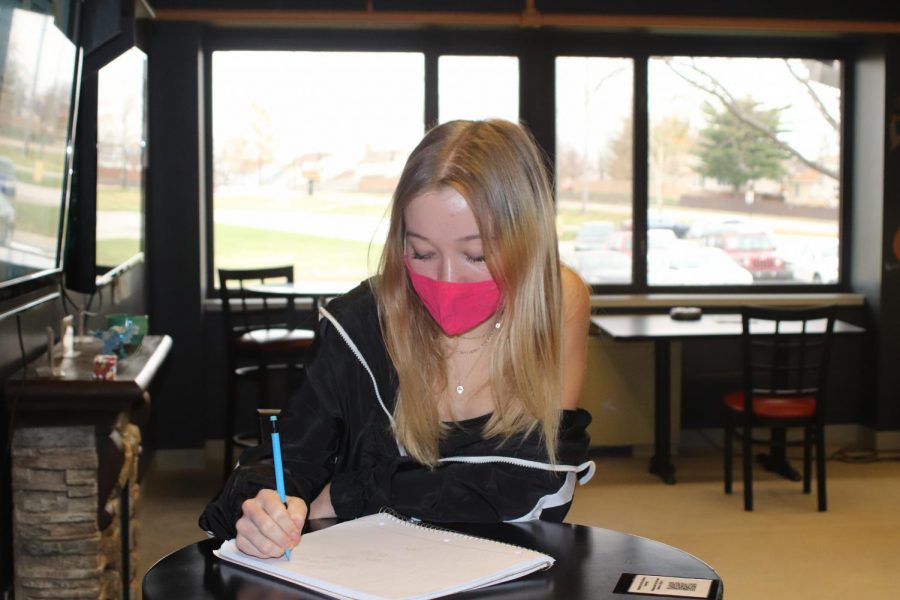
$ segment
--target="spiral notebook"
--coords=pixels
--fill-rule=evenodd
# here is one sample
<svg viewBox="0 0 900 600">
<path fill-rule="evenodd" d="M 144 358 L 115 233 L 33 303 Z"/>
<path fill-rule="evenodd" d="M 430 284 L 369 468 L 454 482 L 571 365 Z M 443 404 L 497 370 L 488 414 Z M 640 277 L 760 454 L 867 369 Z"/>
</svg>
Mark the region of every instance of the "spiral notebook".
<svg viewBox="0 0 900 600">
<path fill-rule="evenodd" d="M 427 599 L 480 588 L 515 579 L 553 565 L 554 558 L 535 551 L 487 539 L 474 537 L 408 520 L 391 513 L 379 513 L 339 524 L 304 535 L 290 558 L 260 559 L 239 552 L 233 540 L 225 542 L 215 553 L 219 558 L 316 591 L 335 598 L 376 600 Z"/>
</svg>

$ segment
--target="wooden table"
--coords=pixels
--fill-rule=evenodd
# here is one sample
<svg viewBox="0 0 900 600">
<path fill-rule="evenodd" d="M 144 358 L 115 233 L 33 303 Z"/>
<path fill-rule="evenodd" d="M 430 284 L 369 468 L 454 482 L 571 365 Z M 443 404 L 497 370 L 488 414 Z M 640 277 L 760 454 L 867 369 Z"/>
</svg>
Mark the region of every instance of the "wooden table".
<svg viewBox="0 0 900 600">
<path fill-rule="evenodd" d="M 659 596 L 615 594 L 613 590 L 624 573 L 716 579 L 714 598 L 722 598 L 723 587 L 716 571 L 703 561 L 683 551 L 660 542 L 615 531 L 578 525 L 536 521 L 526 523 L 506 524 L 452 525 L 447 528 L 536 550 L 553 556 L 557 562 L 549 569 L 488 588 L 454 596 L 460 598 L 485 598 L 519 600 L 555 599 L 566 600 L 608 600 L 661 598 Z M 211 554 L 220 542 L 209 539 L 182 548 L 158 561 L 146 574 L 142 586 L 143 600 L 194 600 L 251 598 L 318 599 L 323 596 L 233 565 L 221 562 Z M 317 528 L 334 524 L 333 519 L 310 522 Z"/>
<path fill-rule="evenodd" d="M 654 342 L 654 454 L 650 462 L 649 471 L 657 475 L 667 484 L 675 484 L 675 469 L 671 461 L 671 401 L 670 392 L 671 342 L 729 337 L 740 338 L 742 331 L 741 314 L 703 314 L 699 320 L 674 320 L 667 314 L 595 315 L 590 319 L 602 334 L 616 341 L 631 342 Z M 862 333 L 865 329 L 837 319 L 834 325 L 834 333 Z M 825 321 L 817 324 L 824 332 Z M 753 331 L 761 334 L 765 331 Z"/>
</svg>

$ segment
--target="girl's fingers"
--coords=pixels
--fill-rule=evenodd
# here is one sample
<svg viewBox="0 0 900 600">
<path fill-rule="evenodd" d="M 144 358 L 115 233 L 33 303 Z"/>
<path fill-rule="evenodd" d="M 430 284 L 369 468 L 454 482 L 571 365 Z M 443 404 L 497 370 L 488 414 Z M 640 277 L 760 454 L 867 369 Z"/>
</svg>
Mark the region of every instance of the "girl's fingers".
<svg viewBox="0 0 900 600">
<path fill-rule="evenodd" d="M 288 514 L 286 509 L 275 492 L 271 490 L 262 490 L 256 497 L 245 501 L 242 505 L 243 515 L 237 524 L 239 532 L 249 539 L 259 550 L 270 556 L 280 556 L 284 550 L 293 547 L 299 540 L 299 532 Z"/>
<path fill-rule="evenodd" d="M 306 503 L 301 498 L 290 496 L 287 499 L 287 512 L 294 525 L 298 531 L 302 531 L 303 526 L 307 518 L 308 510 Z"/>
</svg>

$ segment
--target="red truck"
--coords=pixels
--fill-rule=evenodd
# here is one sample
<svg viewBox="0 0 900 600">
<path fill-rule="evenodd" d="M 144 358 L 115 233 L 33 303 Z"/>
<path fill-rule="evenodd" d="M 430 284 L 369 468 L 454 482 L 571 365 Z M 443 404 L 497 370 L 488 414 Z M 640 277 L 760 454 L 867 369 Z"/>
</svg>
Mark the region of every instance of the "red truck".
<svg viewBox="0 0 900 600">
<path fill-rule="evenodd" d="M 757 229 L 734 228 L 715 231 L 708 230 L 703 232 L 702 236 L 695 239 L 703 245 L 720 248 L 726 252 L 741 266 L 751 272 L 755 281 L 786 281 L 792 279 L 792 273 L 788 263 L 780 256 L 769 235 L 764 231 Z"/>
</svg>

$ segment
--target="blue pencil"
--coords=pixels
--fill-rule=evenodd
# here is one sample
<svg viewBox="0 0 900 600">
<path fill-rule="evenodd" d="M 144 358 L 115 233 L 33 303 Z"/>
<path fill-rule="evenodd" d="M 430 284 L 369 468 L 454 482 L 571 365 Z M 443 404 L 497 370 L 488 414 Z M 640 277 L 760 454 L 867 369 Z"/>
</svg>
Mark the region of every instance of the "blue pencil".
<svg viewBox="0 0 900 600">
<path fill-rule="evenodd" d="M 271 442 L 272 440 L 273 457 L 276 485 L 276 489 L 282 502 L 287 506 L 286 501 L 286 496 L 284 482 L 284 477 L 282 460 L 280 442 L 280 436 L 277 430 L 277 417 L 273 415 L 269 417 L 272 424 Z M 285 556 L 290 559 L 292 550 L 288 549 L 285 552 Z"/>
</svg>

